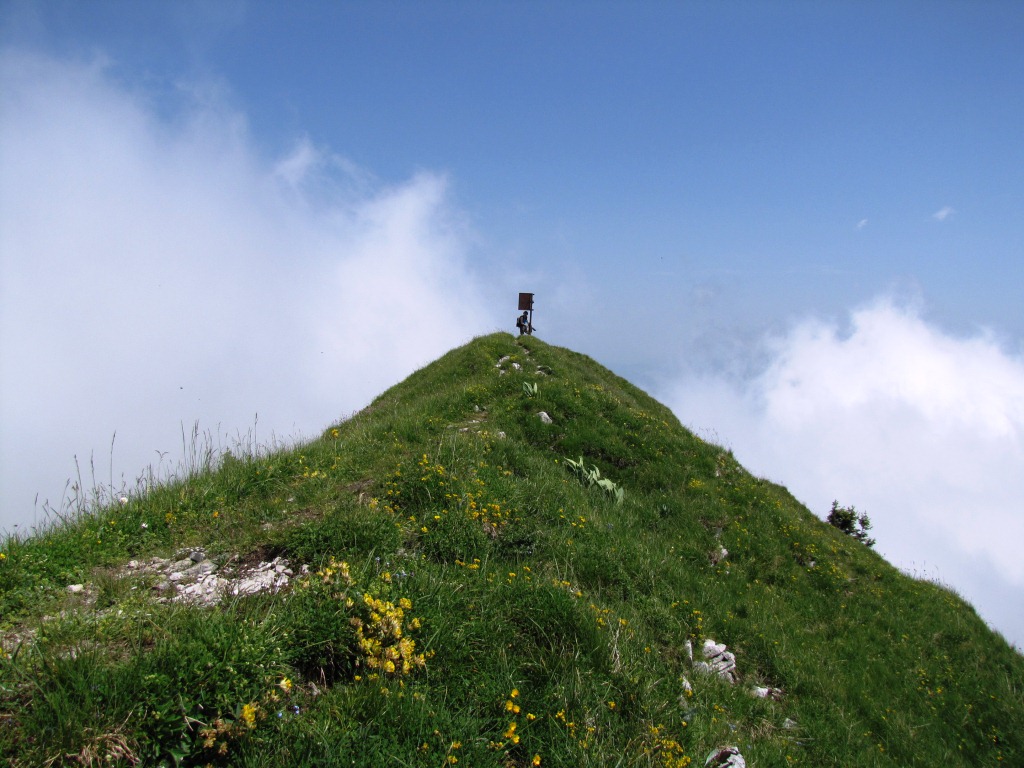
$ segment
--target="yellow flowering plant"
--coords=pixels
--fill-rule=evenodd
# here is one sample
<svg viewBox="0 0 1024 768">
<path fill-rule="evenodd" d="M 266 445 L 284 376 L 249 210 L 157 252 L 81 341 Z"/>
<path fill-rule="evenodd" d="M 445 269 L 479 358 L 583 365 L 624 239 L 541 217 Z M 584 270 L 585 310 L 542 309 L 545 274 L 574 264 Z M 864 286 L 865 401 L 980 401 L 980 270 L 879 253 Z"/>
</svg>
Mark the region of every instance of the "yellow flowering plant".
<svg viewBox="0 0 1024 768">
<path fill-rule="evenodd" d="M 313 676 L 322 675 L 329 680 L 344 679 L 358 681 L 365 676 L 371 679 L 381 676 L 402 677 L 424 668 L 427 656 L 418 650 L 412 634 L 422 627 L 422 619 L 410 615 L 413 605 L 409 598 L 390 599 L 390 594 L 397 589 L 397 582 L 388 572 L 378 576 L 373 587 L 359 588 L 348 563 L 331 558 L 324 566 L 300 580 L 297 590 L 289 602 L 296 615 L 294 659 L 298 668 Z"/>
</svg>

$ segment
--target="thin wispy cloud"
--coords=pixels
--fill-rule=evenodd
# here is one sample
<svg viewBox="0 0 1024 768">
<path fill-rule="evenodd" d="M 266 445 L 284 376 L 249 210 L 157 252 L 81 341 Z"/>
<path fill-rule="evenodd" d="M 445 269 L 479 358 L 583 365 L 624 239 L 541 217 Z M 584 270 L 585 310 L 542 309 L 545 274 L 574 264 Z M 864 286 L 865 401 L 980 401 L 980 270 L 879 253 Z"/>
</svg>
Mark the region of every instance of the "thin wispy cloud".
<svg viewBox="0 0 1024 768">
<path fill-rule="evenodd" d="M 764 342 L 770 361 L 757 375 L 747 379 L 687 378 L 663 394 L 683 422 L 734 449 L 739 460 L 756 473 L 783 484 L 820 516 L 826 515 L 833 499 L 868 512 L 874 522 L 879 551 L 905 569 L 953 584 L 989 619 L 1024 642 L 1024 617 L 1020 596 L 1024 587 L 1024 507 L 1024 362 L 984 332 L 967 338 L 953 337 L 927 323 L 916 310 L 885 299 L 853 312 L 845 328 L 809 318 L 786 335 Z"/>
<path fill-rule="evenodd" d="M 7 50 L 0 60 L 0 292 L 0 407 L 1 527 L 31 524 L 35 492 L 54 503 L 74 469 L 73 456 L 85 464 L 95 451 L 103 483 L 110 477 L 107 454 L 114 434 L 114 482 L 180 447 L 182 423 L 232 433 L 258 428 L 257 438 L 315 433 L 443 352 L 498 325 L 468 263 L 473 236 L 449 201 L 445 177 L 426 173 L 386 186 L 304 137 L 280 157 L 263 157 L 249 139 L 245 119 L 207 88 L 171 116 L 155 114 L 146 96 L 117 84 L 102 62 L 74 63 Z"/>
<path fill-rule="evenodd" d="M 860 230 L 864 229 L 869 223 L 868 219 L 864 218 L 859 221 L 856 226 L 857 229 Z"/>
<path fill-rule="evenodd" d="M 937 221 L 941 222 L 945 221 L 955 214 L 956 210 L 949 206 L 945 206 L 932 214 L 932 218 Z"/>
</svg>

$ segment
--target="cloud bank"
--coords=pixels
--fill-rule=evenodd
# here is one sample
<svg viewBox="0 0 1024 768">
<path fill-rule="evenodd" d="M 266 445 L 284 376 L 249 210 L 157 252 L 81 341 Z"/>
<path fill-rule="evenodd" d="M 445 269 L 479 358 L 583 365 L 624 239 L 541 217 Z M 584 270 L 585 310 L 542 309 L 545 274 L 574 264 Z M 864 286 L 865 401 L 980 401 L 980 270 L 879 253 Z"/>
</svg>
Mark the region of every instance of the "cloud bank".
<svg viewBox="0 0 1024 768">
<path fill-rule="evenodd" d="M 812 319 L 795 326 L 786 336 L 765 341 L 771 362 L 754 377 L 740 381 L 718 377 L 690 377 L 666 390 L 662 398 L 688 426 L 731 448 L 750 471 L 785 485 L 822 518 L 834 499 L 870 514 L 879 551 L 903 569 L 953 586 L 1011 641 L 1024 648 L 1024 414 L 1024 359 L 1003 349 L 989 333 L 957 339 L 928 324 L 916 310 L 883 298 L 852 313 L 846 328 Z"/>
<path fill-rule="evenodd" d="M 243 116 L 211 87 L 180 88 L 175 109 L 158 111 L 151 95 L 119 82 L 104 61 L 71 62 L 9 49 L 0 54 L 0 470 L 0 529 L 40 522 L 33 512 L 34 497 L 58 502 L 66 479 L 95 452 L 100 482 L 129 480 L 163 451 L 180 452 L 182 424 L 231 434 L 252 432 L 262 444 L 273 432 L 284 439 L 318 431 L 448 349 L 497 326 L 470 264 L 473 237 L 449 201 L 445 177 L 427 173 L 387 186 L 304 138 L 282 157 L 265 157 L 254 144 Z M 114 432 L 113 467 L 106 466 Z"/>
</svg>

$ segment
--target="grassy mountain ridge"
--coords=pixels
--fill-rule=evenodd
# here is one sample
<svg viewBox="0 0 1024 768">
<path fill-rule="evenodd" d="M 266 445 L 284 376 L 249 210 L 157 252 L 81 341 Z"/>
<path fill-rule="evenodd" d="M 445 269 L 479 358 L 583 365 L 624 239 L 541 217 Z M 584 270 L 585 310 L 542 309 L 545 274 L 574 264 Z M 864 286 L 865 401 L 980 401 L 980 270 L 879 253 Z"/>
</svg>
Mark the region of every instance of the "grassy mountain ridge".
<svg viewBox="0 0 1024 768">
<path fill-rule="evenodd" d="M 686 431 L 667 408 L 585 356 L 532 339 L 493 333 L 454 350 L 381 395 L 366 409 L 295 449 L 244 451 L 205 459 L 190 471 L 27 538 L 8 538 L 0 559 L 0 630 L 7 632 L 0 667 L 0 751 L 12 764 L 355 765 L 701 765 L 714 750 L 735 745 L 750 765 L 967 765 L 1024 763 L 1024 661 L 957 596 L 937 584 L 910 579 L 858 542 L 822 522 L 777 485 L 750 476 L 728 452 Z M 224 598 L 213 608 L 175 602 L 161 575 L 126 569 L 124 563 L 199 551 L 225 575 L 257 561 L 287 561 L 293 578 L 284 589 Z M 736 660 L 736 683 L 698 669 L 705 640 L 726 644 Z"/>
</svg>

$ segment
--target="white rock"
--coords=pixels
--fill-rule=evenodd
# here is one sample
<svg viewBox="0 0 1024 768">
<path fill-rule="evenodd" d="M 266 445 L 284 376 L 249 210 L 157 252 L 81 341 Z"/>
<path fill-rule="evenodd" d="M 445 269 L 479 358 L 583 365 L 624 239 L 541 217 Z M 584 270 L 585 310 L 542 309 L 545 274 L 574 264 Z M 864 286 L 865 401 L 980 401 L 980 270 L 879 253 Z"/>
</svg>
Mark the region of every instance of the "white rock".
<svg viewBox="0 0 1024 768">
<path fill-rule="evenodd" d="M 67 591 L 72 594 L 76 594 L 80 593 L 84 591 L 84 584 L 73 584 L 67 586 Z"/>
<path fill-rule="evenodd" d="M 706 639 L 703 646 L 703 653 L 706 659 L 711 659 L 723 653 L 727 650 L 727 646 L 724 644 L 719 644 L 710 639 Z"/>
<path fill-rule="evenodd" d="M 746 763 L 738 748 L 734 747 L 724 747 L 726 748 L 716 749 L 709 754 L 705 762 L 705 768 L 746 768 Z"/>
<path fill-rule="evenodd" d="M 186 574 L 190 576 L 204 576 L 213 573 L 217 568 L 216 564 L 212 561 L 208 560 L 204 560 L 197 563 L 186 571 Z"/>
<path fill-rule="evenodd" d="M 553 422 L 552 418 L 544 411 L 540 411 L 538 415 L 543 424 L 552 424 Z"/>
<path fill-rule="evenodd" d="M 736 660 L 734 654 L 728 651 L 725 644 L 716 643 L 710 639 L 704 641 L 703 654 L 709 662 L 698 662 L 694 664 L 694 668 L 702 673 L 713 672 L 731 683 L 736 683 Z"/>
</svg>

